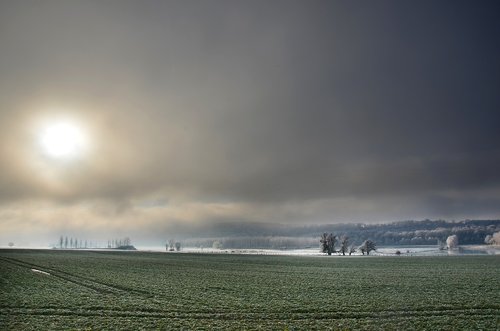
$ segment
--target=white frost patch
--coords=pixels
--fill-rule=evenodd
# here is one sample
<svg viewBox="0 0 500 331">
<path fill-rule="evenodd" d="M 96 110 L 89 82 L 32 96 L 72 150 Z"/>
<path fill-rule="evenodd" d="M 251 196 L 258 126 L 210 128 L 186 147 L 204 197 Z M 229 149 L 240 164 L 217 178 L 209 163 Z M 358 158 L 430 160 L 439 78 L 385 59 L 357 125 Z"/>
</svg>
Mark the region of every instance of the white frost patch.
<svg viewBox="0 0 500 331">
<path fill-rule="evenodd" d="M 43 271 L 35 269 L 31 269 L 32 272 L 39 273 L 46 275 L 49 275 L 50 277 L 50 273 Z"/>
</svg>

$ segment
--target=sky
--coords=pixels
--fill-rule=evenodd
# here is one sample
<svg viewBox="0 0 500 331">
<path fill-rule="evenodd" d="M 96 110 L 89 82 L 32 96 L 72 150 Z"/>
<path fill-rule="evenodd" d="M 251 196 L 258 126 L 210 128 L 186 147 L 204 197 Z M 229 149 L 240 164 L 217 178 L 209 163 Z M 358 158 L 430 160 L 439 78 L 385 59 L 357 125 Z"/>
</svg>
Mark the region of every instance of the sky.
<svg viewBox="0 0 500 331">
<path fill-rule="evenodd" d="M 364 222 L 387 222 L 414 219 L 500 219 L 500 6 L 497 1 L 292 1 L 189 0 L 185 1 L 0 0 L 0 246 L 12 241 L 21 245 L 56 243 L 60 235 L 100 240 L 125 236 L 138 240 L 164 241 L 175 232 L 175 226 L 208 225 L 223 222 L 305 224 Z"/>
</svg>

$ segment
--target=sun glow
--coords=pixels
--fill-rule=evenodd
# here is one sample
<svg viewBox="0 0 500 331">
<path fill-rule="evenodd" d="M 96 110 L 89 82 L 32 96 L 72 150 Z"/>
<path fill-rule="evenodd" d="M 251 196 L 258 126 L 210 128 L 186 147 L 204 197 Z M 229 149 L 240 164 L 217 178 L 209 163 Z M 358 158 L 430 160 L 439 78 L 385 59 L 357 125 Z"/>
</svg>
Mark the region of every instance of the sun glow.
<svg viewBox="0 0 500 331">
<path fill-rule="evenodd" d="M 59 121 L 61 122 L 56 122 L 46 125 L 42 130 L 39 137 L 39 142 L 43 152 L 47 156 L 58 159 L 72 159 L 80 157 L 85 151 L 87 143 L 84 133 L 80 127 L 74 123 L 66 121 Z"/>
</svg>

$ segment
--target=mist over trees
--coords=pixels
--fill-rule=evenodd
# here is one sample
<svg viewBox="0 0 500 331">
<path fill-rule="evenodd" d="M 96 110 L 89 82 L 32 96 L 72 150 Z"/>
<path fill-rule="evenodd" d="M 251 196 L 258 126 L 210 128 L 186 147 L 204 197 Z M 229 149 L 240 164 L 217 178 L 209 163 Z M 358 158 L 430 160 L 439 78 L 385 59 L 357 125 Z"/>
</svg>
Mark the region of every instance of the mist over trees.
<svg viewBox="0 0 500 331">
<path fill-rule="evenodd" d="M 249 248 L 256 249 L 276 249 L 278 250 L 295 249 L 318 247 L 318 235 L 314 236 L 308 237 L 295 237 L 273 236 L 240 237 L 212 238 L 207 244 L 203 244 L 201 240 L 190 241 L 186 241 L 185 246 L 192 242 L 197 242 L 202 244 L 194 247 L 212 247 L 213 242 L 217 241 L 220 248 L 235 249 L 245 249 Z"/>
<path fill-rule="evenodd" d="M 337 251 L 344 255 L 354 253 L 365 240 L 369 239 L 381 246 L 438 245 L 445 247 L 447 238 L 452 235 L 456 235 L 461 245 L 482 245 L 487 244 L 500 245 L 500 220 L 472 220 L 458 221 L 424 220 L 422 221 L 407 221 L 382 224 L 341 224 L 299 225 L 264 223 L 218 223 L 214 224 L 180 227 L 170 232 L 167 238 L 177 238 L 171 242 L 167 242 L 167 250 L 177 251 L 176 242 L 181 242 L 183 247 L 213 248 L 222 249 L 276 249 L 280 250 L 312 248 L 318 248 L 320 236 L 324 233 L 338 234 L 330 253 Z M 131 244 L 130 238 L 111 239 L 106 242 L 77 236 L 67 236 L 61 235 L 53 246 L 59 248 L 116 248 Z"/>
<path fill-rule="evenodd" d="M 500 220 L 468 220 L 462 221 L 425 220 L 421 221 L 407 221 L 384 224 L 335 224 L 313 225 L 291 225 L 260 223 L 220 223 L 207 228 L 200 227 L 177 235 L 182 238 L 183 246 L 212 248 L 217 240 L 217 247 L 227 249 L 297 249 L 318 247 L 318 238 L 324 233 L 342 233 L 338 243 L 340 252 L 347 247 L 346 253 L 352 253 L 368 238 L 380 246 L 435 245 L 444 244 L 450 235 L 457 235 L 461 245 L 484 244 L 485 237 L 489 235 L 493 238 L 493 234 L 500 231 Z M 348 241 L 342 246 L 343 236 Z"/>
<path fill-rule="evenodd" d="M 173 239 L 169 239 L 166 245 L 166 251 L 174 252 L 175 251 L 180 251 L 182 246 L 180 242 L 176 241 Z"/>
<path fill-rule="evenodd" d="M 453 250 L 458 248 L 458 236 L 456 235 L 452 235 L 447 238 L 446 242 L 448 249 Z"/>
<path fill-rule="evenodd" d="M 491 245 L 500 245 L 500 232 L 496 232 L 492 235 L 487 235 L 485 238 L 485 243 Z"/>
<path fill-rule="evenodd" d="M 458 235 L 461 245 L 482 244 L 486 235 L 492 235 L 496 232 L 500 231 L 500 220 L 488 221 L 474 221 L 470 220 L 458 222 L 438 221 L 425 220 L 423 221 L 408 221 L 385 224 L 338 224 L 311 226 L 307 226 L 302 229 L 306 232 L 317 228 L 316 235 L 328 231 L 347 234 L 352 242 L 360 243 L 369 238 L 380 245 L 436 245 L 439 241 L 444 242 L 451 235 Z"/>
<path fill-rule="evenodd" d="M 213 249 L 275 249 L 279 250 L 318 247 L 318 235 L 309 237 L 293 237 L 271 236 L 257 236 L 253 237 L 247 236 L 235 236 L 229 237 L 192 238 L 187 238 L 182 240 L 183 247 L 215 248 Z"/>
</svg>

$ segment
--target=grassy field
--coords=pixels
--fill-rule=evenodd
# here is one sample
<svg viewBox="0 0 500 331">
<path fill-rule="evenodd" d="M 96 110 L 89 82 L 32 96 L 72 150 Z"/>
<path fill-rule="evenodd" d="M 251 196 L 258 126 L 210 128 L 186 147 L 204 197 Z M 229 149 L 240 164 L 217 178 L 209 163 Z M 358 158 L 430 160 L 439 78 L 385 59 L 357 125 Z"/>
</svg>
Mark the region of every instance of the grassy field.
<svg viewBox="0 0 500 331">
<path fill-rule="evenodd" d="M 0 330 L 61 329 L 135 330 L 142 329 L 259 329 L 266 330 L 355 329 L 412 330 L 417 329 L 442 330 L 500 330 L 500 256 L 420 257 L 306 257 L 123 252 L 24 250 L 0 250 Z"/>
</svg>

